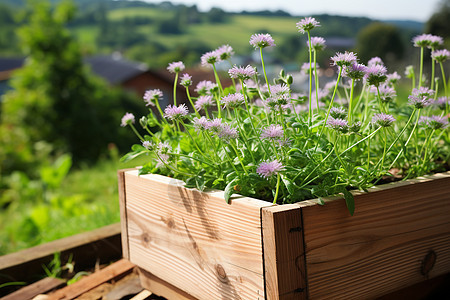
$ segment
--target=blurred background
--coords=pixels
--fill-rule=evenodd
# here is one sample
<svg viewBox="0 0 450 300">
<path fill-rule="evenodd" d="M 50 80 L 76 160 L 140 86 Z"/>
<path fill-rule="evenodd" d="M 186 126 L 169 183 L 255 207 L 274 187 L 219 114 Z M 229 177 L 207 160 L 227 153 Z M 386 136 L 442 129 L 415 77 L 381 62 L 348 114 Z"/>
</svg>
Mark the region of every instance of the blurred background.
<svg viewBox="0 0 450 300">
<path fill-rule="evenodd" d="M 164 93 L 164 106 L 170 103 L 173 77 L 165 70 L 169 62 L 183 61 L 195 84 L 202 80 L 213 80 L 213 72 L 200 66 L 200 56 L 224 44 L 232 46 L 235 52 L 232 62 L 238 65 L 254 64 L 259 67 L 259 52 L 253 50 L 248 41 L 253 33 L 271 33 L 277 46 L 268 49 L 266 59 L 269 74 L 277 74 L 282 68 L 295 77 L 294 85 L 301 87 L 303 78 L 299 67 L 308 60 L 306 37 L 297 32 L 295 25 L 303 16 L 314 16 L 322 26 L 313 30 L 313 35 L 325 37 L 327 47 L 317 60 L 325 76 L 334 77 L 329 58 L 339 51 L 355 51 L 363 64 L 375 56 L 382 58 L 391 73 L 395 71 L 402 75 L 407 65 L 419 63 L 419 52 L 412 46 L 411 37 L 426 32 L 444 37 L 449 49 L 450 19 L 450 0 L 354 1 L 212 1 L 204 0 L 175 2 L 108 0 L 34 1 L 0 0 L 0 255 L 119 221 L 116 171 L 121 168 L 139 165 L 139 161 L 128 165 L 119 163 L 119 159 L 137 140 L 129 129 L 120 127 L 120 119 L 126 111 L 139 117 L 149 112 L 141 99 L 146 89 L 160 88 Z M 219 69 L 226 73 L 230 65 L 218 65 Z"/>
</svg>

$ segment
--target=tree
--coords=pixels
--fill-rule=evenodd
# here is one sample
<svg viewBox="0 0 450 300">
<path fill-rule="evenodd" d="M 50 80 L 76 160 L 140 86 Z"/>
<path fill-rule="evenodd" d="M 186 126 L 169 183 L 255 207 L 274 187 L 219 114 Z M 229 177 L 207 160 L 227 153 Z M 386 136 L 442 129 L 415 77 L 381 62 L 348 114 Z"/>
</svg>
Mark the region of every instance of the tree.
<svg viewBox="0 0 450 300">
<path fill-rule="evenodd" d="M 450 0 L 442 0 L 439 6 L 435 13 L 433 14 L 427 22 L 425 28 L 425 32 L 440 36 L 446 38 L 450 36 Z"/>
<path fill-rule="evenodd" d="M 363 62 L 367 62 L 371 58 L 377 56 L 386 61 L 403 58 L 404 48 L 401 35 L 396 26 L 376 22 L 367 26 L 361 30 L 357 37 L 357 50 L 358 56 Z"/>
<path fill-rule="evenodd" d="M 66 22 L 73 16 L 75 10 L 71 2 L 62 2 L 52 10 L 50 3 L 35 2 L 29 23 L 21 28 L 19 33 L 25 53 L 27 57 L 23 68 L 16 72 L 11 81 L 12 90 L 5 95 L 2 104 L 2 116 L 0 134 L 0 144 L 5 145 L 0 156 L 4 161 L 20 163 L 32 162 L 34 145 L 41 141 L 51 144 L 56 152 L 69 152 L 76 163 L 85 160 L 95 160 L 107 147 L 108 142 L 119 142 L 119 124 L 125 101 L 122 94 L 108 87 L 105 82 L 91 74 L 83 63 L 79 46 L 65 26 Z M 20 146 L 28 151 L 20 154 L 9 145 Z M 14 164 L 7 166 L 13 169 Z"/>
</svg>

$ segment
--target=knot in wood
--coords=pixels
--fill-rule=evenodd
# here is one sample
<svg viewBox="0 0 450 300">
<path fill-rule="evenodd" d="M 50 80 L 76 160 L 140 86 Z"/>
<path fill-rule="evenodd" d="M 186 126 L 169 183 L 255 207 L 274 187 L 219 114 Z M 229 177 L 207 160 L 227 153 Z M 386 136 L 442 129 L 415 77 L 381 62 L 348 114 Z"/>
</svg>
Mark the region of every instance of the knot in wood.
<svg viewBox="0 0 450 300">
<path fill-rule="evenodd" d="M 421 270 L 421 274 L 425 276 L 429 275 L 428 274 L 433 268 L 435 264 L 437 258 L 437 254 L 432 250 L 430 250 L 425 256 L 422 262 Z"/>
<path fill-rule="evenodd" d="M 227 275 L 222 265 L 218 264 L 215 265 L 216 272 L 219 278 L 222 282 L 226 282 L 227 280 Z"/>
</svg>

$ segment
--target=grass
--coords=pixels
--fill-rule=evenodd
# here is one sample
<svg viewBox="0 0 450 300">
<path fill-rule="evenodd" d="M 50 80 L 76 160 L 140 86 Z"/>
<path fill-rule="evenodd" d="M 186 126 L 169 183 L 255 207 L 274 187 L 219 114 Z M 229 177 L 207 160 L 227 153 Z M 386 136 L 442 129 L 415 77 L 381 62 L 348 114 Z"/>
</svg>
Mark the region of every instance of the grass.
<svg viewBox="0 0 450 300">
<path fill-rule="evenodd" d="M 35 196 L 36 201 L 25 201 L 26 197 L 22 194 L 19 201 L 15 201 L 7 208 L 0 211 L 0 255 L 13 252 L 57 239 L 87 231 L 118 222 L 120 222 L 120 215 L 118 195 L 117 170 L 132 167 L 140 164 L 138 160 L 127 164 L 119 163 L 119 156 L 113 151 L 111 156 L 100 160 L 94 165 L 90 166 L 86 165 L 71 171 L 58 189 L 48 194 L 47 200 L 39 202 L 39 194 Z M 33 192 L 33 182 L 28 182 L 27 187 L 29 193 Z"/>
<path fill-rule="evenodd" d="M 144 7 L 131 7 L 127 8 L 123 8 L 112 10 L 108 12 L 108 19 L 112 21 L 118 21 L 122 20 L 126 18 L 135 17 L 146 17 L 150 18 L 154 20 L 168 19 L 173 17 L 175 13 L 174 11 L 170 11 L 156 8 Z"/>
</svg>

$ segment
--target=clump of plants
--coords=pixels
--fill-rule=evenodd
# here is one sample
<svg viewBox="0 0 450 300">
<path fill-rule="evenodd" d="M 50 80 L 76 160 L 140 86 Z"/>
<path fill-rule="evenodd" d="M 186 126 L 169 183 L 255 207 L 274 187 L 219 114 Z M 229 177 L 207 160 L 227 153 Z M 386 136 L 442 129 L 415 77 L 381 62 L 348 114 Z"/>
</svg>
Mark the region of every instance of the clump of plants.
<svg viewBox="0 0 450 300">
<path fill-rule="evenodd" d="M 147 91 L 143 97 L 147 106 L 156 108 L 157 116 L 151 111 L 137 121 L 146 133 L 142 135 L 135 125 L 135 116 L 127 112 L 122 119 L 122 126 L 130 126 L 141 142 L 132 146 L 132 151 L 122 158 L 126 161 L 141 155 L 148 155 L 149 161 L 139 170 L 140 174 L 156 173 L 182 179 L 187 187 L 200 189 L 224 189 L 227 202 L 233 192 L 277 203 L 290 203 L 315 198 L 321 203 L 321 197 L 342 194 L 352 215 L 355 208 L 351 190 L 365 190 L 389 177 L 404 179 L 444 170 L 448 167 L 450 153 L 448 128 L 449 104 L 447 85 L 443 64 L 450 56 L 450 51 L 439 48 L 444 44 L 441 37 L 425 34 L 415 37 L 412 42 L 421 52 L 418 74 L 412 66 L 407 67 L 405 75 L 412 83 L 409 99 L 398 99 L 396 89 L 400 77 L 397 72 L 389 73 L 381 58 L 374 57 L 365 65 L 358 62 L 357 54 L 352 52 L 337 53 L 329 60 L 337 74 L 336 79 L 323 86 L 319 85 L 317 58 L 326 46 L 325 38 L 311 36 L 311 32 L 321 24 L 309 16 L 296 24 L 300 33 L 307 35 L 309 61 L 302 68 L 309 78 L 308 88 L 303 94 L 293 82 L 293 77 L 283 71 L 271 81 L 267 77 L 263 56 L 265 48 L 277 46 L 269 34 L 253 34 L 249 43 L 260 52 L 261 72 L 253 66 L 231 66 L 228 73 L 233 83 L 229 86 L 222 86 L 216 65 L 230 59 L 234 51 L 228 44 L 201 56 L 202 65 L 212 66 L 216 82 L 200 81 L 195 87 L 196 96 L 191 96 L 192 76 L 183 72 L 185 68 L 182 62 L 170 63 L 167 69 L 175 76 L 173 104 L 162 109 L 159 103 L 164 94 L 158 89 Z M 426 77 L 423 71 L 424 48 L 431 48 L 432 70 Z M 177 105 L 176 90 L 178 83 L 185 87 L 190 107 L 183 103 Z M 442 78 L 436 77 L 436 65 L 440 69 Z M 155 132 L 149 129 L 156 126 L 160 129 Z"/>
</svg>

